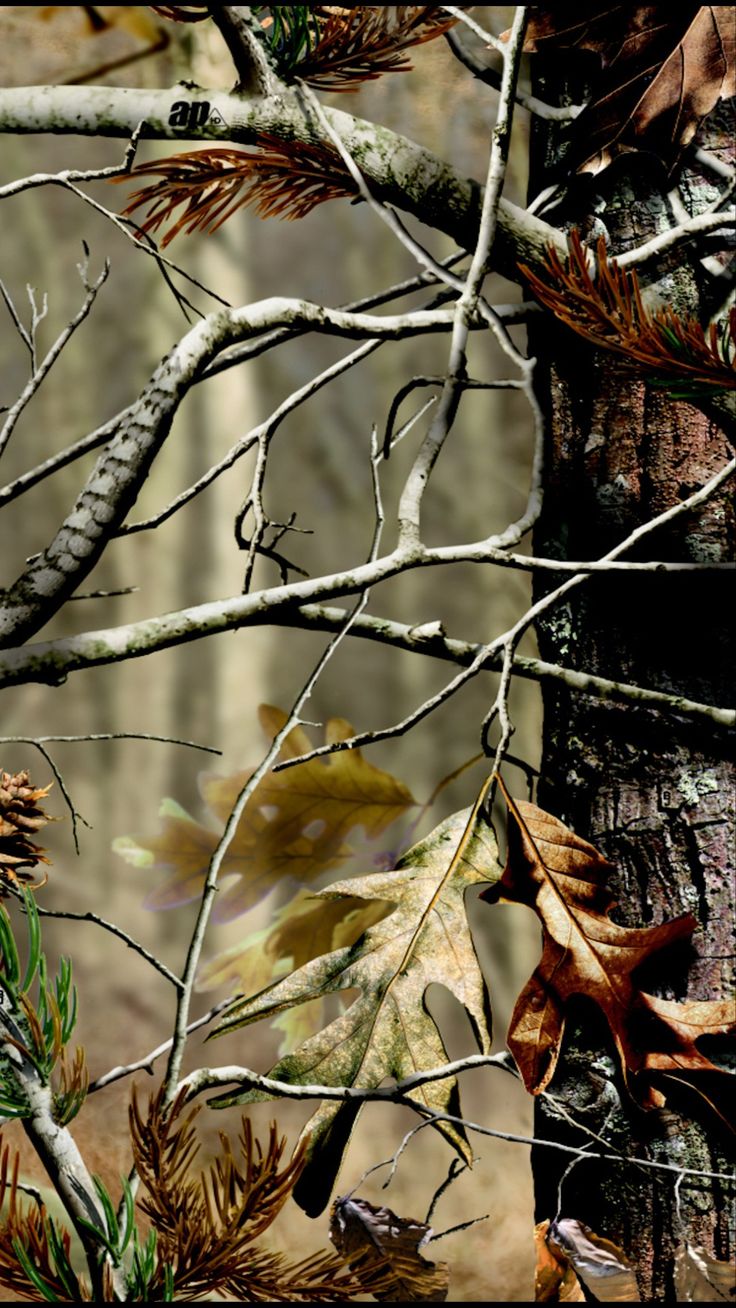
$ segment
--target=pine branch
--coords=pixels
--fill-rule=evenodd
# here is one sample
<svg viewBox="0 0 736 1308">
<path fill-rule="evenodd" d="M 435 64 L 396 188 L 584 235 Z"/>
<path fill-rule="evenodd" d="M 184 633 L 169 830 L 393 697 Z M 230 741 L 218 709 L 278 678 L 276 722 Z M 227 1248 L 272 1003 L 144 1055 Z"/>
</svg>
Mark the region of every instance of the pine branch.
<svg viewBox="0 0 736 1308">
<path fill-rule="evenodd" d="M 302 1148 L 283 1164 L 286 1142 L 272 1122 L 265 1149 L 255 1140 L 250 1122 L 244 1116 L 236 1150 L 225 1133 L 220 1133 L 221 1150 L 209 1167 L 196 1176 L 191 1169 L 200 1149 L 194 1124 L 199 1108 L 184 1113 L 186 1092 L 180 1094 L 168 1109 L 161 1090 L 150 1101 L 144 1117 L 134 1094 L 130 1112 L 131 1137 L 136 1166 L 147 1192 L 140 1205 L 156 1229 L 159 1290 L 166 1265 L 172 1270 L 176 1299 L 201 1301 L 202 1294 L 229 1293 L 245 1301 L 266 1299 L 284 1303 L 300 1297 L 318 1301 L 338 1301 L 387 1288 L 384 1268 L 364 1270 L 359 1265 L 348 1270 L 340 1257 L 326 1251 L 295 1262 L 261 1248 L 259 1241 L 291 1194 L 305 1161 Z"/>
<path fill-rule="evenodd" d="M 385 73 L 410 71 L 412 66 L 404 52 L 409 48 L 440 37 L 458 21 L 436 6 L 361 6 L 352 8 L 327 7 L 316 11 L 319 28 L 318 41 L 294 64 L 292 72 L 316 89 L 350 92 L 365 81 L 374 80 Z"/>
<path fill-rule="evenodd" d="M 707 333 L 696 319 L 683 319 L 667 304 L 650 313 L 644 306 L 636 273 L 621 268 L 614 259 L 609 262 L 604 238 L 599 238 L 596 249 L 597 269 L 593 275 L 588 266 L 588 253 L 577 230 L 569 235 L 569 256 L 565 266 L 554 248 L 548 250 L 546 265 L 547 278 L 540 277 L 524 264 L 518 264 L 537 298 L 571 329 L 594 344 L 623 355 L 634 370 L 645 373 L 653 384 L 666 386 L 672 394 L 686 398 L 700 394 L 736 389 L 736 307 L 732 307 L 724 323 L 710 324 Z"/>
<path fill-rule="evenodd" d="M 303 217 L 319 204 L 331 199 L 356 197 L 356 188 L 336 151 L 324 145 L 282 141 L 264 132 L 257 153 L 248 153 L 241 149 L 215 147 L 181 154 L 139 166 L 133 170 L 133 177 L 160 176 L 162 180 L 145 186 L 135 192 L 124 213 L 127 217 L 146 204 L 152 206 L 142 231 L 154 232 L 170 224 L 162 241 L 164 247 L 181 232 L 214 232 L 241 207 L 252 206 L 261 218 L 276 216 L 291 220 Z M 183 205 L 183 214 L 174 222 L 175 213 Z"/>
<path fill-rule="evenodd" d="M 0 1230 L 0 1285 L 21 1297 L 23 1302 L 43 1302 L 51 1299 L 58 1302 L 78 1302 L 90 1297 L 88 1289 L 77 1280 L 70 1263 L 71 1236 L 64 1227 L 57 1229 L 43 1204 L 23 1205 L 19 1200 L 19 1154 L 4 1145 L 0 1159 L 0 1208 L 4 1212 Z"/>
</svg>

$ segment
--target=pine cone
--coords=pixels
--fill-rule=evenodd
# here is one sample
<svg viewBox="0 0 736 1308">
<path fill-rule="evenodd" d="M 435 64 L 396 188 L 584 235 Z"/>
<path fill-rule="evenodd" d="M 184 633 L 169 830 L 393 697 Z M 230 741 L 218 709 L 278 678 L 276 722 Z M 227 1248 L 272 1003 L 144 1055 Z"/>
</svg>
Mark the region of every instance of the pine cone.
<svg viewBox="0 0 736 1308">
<path fill-rule="evenodd" d="M 31 785 L 28 770 L 16 774 L 0 771 L 0 897 L 5 897 L 7 884 L 34 883 L 30 870 L 40 863 L 49 863 L 44 850 L 30 838 L 52 819 L 37 804 L 47 795 L 51 787 L 36 788 Z M 45 874 L 42 882 L 36 884 L 45 884 Z"/>
</svg>

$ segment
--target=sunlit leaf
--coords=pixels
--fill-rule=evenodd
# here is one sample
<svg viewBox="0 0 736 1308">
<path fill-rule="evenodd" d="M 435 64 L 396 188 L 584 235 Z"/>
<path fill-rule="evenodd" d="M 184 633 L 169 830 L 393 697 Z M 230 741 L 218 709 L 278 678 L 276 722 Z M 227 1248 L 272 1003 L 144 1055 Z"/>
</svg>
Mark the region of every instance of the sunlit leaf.
<svg viewBox="0 0 736 1308">
<path fill-rule="evenodd" d="M 489 1052 L 491 1041 L 490 1003 L 469 929 L 464 903 L 466 890 L 496 876 L 497 846 L 483 808 L 489 783 L 485 785 L 474 808 L 449 817 L 401 858 L 395 871 L 337 883 L 319 894 L 326 901 L 347 896 L 389 902 L 395 911 L 365 932 L 355 944 L 316 958 L 253 999 L 237 1002 L 219 1023 L 216 1035 L 289 1010 L 318 996 L 355 988 L 359 993 L 342 1015 L 273 1068 L 270 1075 L 289 1082 L 375 1087 L 387 1076 L 401 1080 L 419 1069 L 441 1065 L 448 1059 L 442 1037 L 425 1004 L 426 990 L 433 982 L 445 985 L 465 1008 L 480 1051 Z M 349 1101 L 324 1103 L 304 1129 L 308 1162 L 294 1194 L 311 1214 L 319 1213 L 327 1202 L 345 1148 L 361 1106 Z M 416 1089 L 410 1096 L 437 1113 L 459 1114 L 459 1093 L 455 1080 L 448 1078 Z M 438 1123 L 438 1128 L 469 1163 L 472 1158 L 463 1130 L 450 1123 Z M 220 1097 L 219 1106 L 263 1097 L 259 1091 Z"/>
<path fill-rule="evenodd" d="M 251 933 L 241 942 L 213 958 L 202 970 L 198 980 L 198 989 L 206 991 L 228 983 L 233 993 L 249 996 L 256 994 L 275 979 L 301 966 L 316 956 L 353 944 L 364 931 L 392 911 L 391 905 L 349 897 L 325 901 L 306 891 L 300 891 L 289 903 L 277 909 L 269 926 Z M 279 1015 L 273 1024 L 284 1036 L 279 1053 L 284 1054 L 324 1026 L 324 1000 L 320 997 Z"/>
</svg>

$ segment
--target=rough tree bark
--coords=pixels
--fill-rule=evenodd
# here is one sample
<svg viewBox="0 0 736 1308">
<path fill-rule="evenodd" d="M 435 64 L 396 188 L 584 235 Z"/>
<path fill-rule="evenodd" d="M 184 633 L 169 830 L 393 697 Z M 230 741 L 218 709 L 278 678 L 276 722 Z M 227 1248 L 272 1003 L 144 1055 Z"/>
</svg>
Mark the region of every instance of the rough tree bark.
<svg viewBox="0 0 736 1308">
<path fill-rule="evenodd" d="M 664 959 L 642 980 L 643 988 L 671 997 L 717 999 L 731 993 L 732 971 L 734 776 L 729 741 L 715 731 L 703 733 L 675 717 L 597 701 L 553 686 L 546 691 L 540 804 L 596 844 L 615 866 L 616 919 L 627 925 L 648 925 L 690 910 L 700 922 L 692 947 Z M 698 410 L 634 379 L 613 356 L 603 356 L 571 333 L 535 330 L 531 350 L 539 359 L 539 394 L 549 423 L 545 509 L 536 537 L 536 553 L 566 558 L 597 558 L 639 524 L 679 501 L 719 469 L 732 455 L 725 438 Z M 728 703 L 732 688 L 734 623 L 723 576 L 651 576 L 597 579 L 575 594 L 571 603 L 546 615 L 538 633 L 542 657 L 715 703 Z M 533 1158 L 538 1219 L 574 1216 L 624 1248 L 638 1267 L 642 1299 L 674 1299 L 674 1248 L 683 1236 L 705 1245 L 717 1259 L 728 1259 L 734 1244 L 728 1225 L 729 1198 L 714 1180 L 681 1185 L 679 1230 L 673 1173 L 654 1180 L 630 1167 L 587 1162 L 574 1167 L 560 1186 L 566 1160 L 538 1147 Z M 643 1112 L 622 1089 L 605 1031 L 582 1002 L 568 1026 L 565 1049 L 550 1089 L 575 1116 L 627 1153 L 700 1169 L 724 1171 L 726 1144 L 714 1112 L 686 1086 L 670 1080 L 666 1108 Z M 594 237 L 606 227 L 610 252 L 623 252 L 672 223 L 664 171 L 651 156 L 628 154 L 595 179 L 575 179 L 552 221 Z M 692 561 L 733 559 L 733 514 L 728 483 L 721 495 L 656 538 L 655 557 Z M 561 161 L 556 125 L 538 120 L 533 131 L 531 192 L 539 193 Z M 705 308 L 704 270 L 697 262 L 671 269 L 673 302 L 694 316 Z M 733 101 L 706 123 L 700 143 L 723 158 L 733 149 Z M 537 1108 L 537 1136 L 578 1144 L 581 1139 L 544 1099 Z M 579 104 L 582 88 L 548 68 L 539 71 L 540 97 Z M 697 213 L 713 198 L 707 175 L 687 169 L 680 183 L 686 203 Z"/>
</svg>

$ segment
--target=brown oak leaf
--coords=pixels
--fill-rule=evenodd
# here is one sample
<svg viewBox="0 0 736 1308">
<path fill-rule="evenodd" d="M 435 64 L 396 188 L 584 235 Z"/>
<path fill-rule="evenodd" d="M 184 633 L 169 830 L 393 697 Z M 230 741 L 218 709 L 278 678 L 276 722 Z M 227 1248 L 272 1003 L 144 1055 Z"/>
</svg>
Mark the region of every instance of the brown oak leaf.
<svg viewBox="0 0 736 1308">
<path fill-rule="evenodd" d="M 697 1049 L 696 1041 L 701 1036 L 728 1033 L 736 1026 L 733 1003 L 726 1001 L 668 1001 L 640 991 L 632 978 L 635 969 L 667 946 L 689 939 L 698 923 L 690 913 L 652 927 L 629 928 L 612 921 L 610 914 L 616 903 L 605 882 L 611 866 L 596 849 L 557 819 L 531 803 L 512 800 L 501 783 L 508 805 L 508 854 L 503 876 L 480 897 L 492 901 L 525 903 L 534 909 L 543 923 L 543 953 L 539 964 L 516 1002 L 507 1039 L 528 1091 L 536 1095 L 545 1089 L 555 1070 L 564 1031 L 567 1005 L 572 996 L 584 996 L 596 1002 L 608 1021 L 626 1081 L 646 1108 L 663 1102 L 651 1085 L 651 1074 L 668 1072 L 688 1079 L 700 1072 L 728 1077 Z"/>
<path fill-rule="evenodd" d="M 645 149 L 659 156 L 669 174 L 673 171 L 685 147 L 692 141 L 700 124 L 720 100 L 736 95 L 736 25 L 732 6 L 659 5 L 645 6 L 610 5 L 589 7 L 545 6 L 532 8 L 524 46 L 529 53 L 576 49 L 595 52 L 602 67 L 590 102 L 574 122 L 570 162 L 579 172 L 598 173 L 608 166 L 615 156 L 626 151 Z"/>
</svg>

